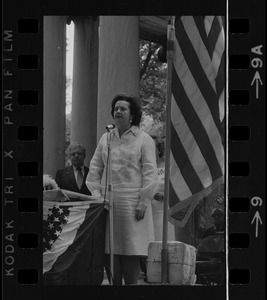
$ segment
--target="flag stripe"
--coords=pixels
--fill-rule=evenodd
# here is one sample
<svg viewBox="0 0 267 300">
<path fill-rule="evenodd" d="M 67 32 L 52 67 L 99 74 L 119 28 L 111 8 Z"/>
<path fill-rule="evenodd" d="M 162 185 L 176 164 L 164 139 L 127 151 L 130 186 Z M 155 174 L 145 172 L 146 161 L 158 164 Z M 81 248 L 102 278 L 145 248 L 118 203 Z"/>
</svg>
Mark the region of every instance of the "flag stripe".
<svg viewBox="0 0 267 300">
<path fill-rule="evenodd" d="M 172 93 L 170 134 L 171 138 L 170 173 L 169 221 L 174 224 L 183 227 L 200 200 L 211 192 L 214 188 L 223 183 L 224 165 L 224 151 L 222 141 L 222 128 L 219 117 L 223 117 L 224 83 L 225 85 L 224 72 L 225 57 L 224 50 L 224 34 L 220 17 L 209 16 L 205 17 L 182 16 L 176 17 L 175 25 L 173 67 L 171 87 Z"/>
<path fill-rule="evenodd" d="M 176 31 L 175 35 L 182 51 L 183 55 L 194 78 L 209 107 L 215 123 L 219 132 L 221 132 L 221 129 L 219 120 L 218 99 L 216 94 L 200 63 L 196 53 L 187 35 L 181 20 L 179 17 L 176 21 Z"/>
<path fill-rule="evenodd" d="M 196 193 L 197 192 L 202 189 L 203 189 L 203 186 L 190 161 L 188 158 L 187 154 L 174 128 L 171 123 L 171 136 L 173 137 L 172 142 L 176 141 L 175 142 L 175 144 L 171 142 L 171 150 L 174 158 L 178 166 L 182 166 L 184 167 L 180 170 L 183 177 L 192 194 Z"/>
<path fill-rule="evenodd" d="M 213 16 L 204 16 L 203 19 L 204 20 L 204 24 L 207 36 L 208 36 L 210 31 L 213 20 L 215 17 Z M 206 21 L 209 20 L 208 22 Z"/>
<path fill-rule="evenodd" d="M 185 180 L 181 174 L 180 169 L 177 164 L 171 152 L 170 155 L 170 165 L 171 163 L 170 172 L 170 181 L 175 192 L 179 200 L 180 195 L 182 200 L 192 196 L 192 194 L 185 181 Z M 172 200 L 176 201 L 175 199 L 177 198 L 173 197 Z M 175 203 L 176 202 L 172 203 L 175 204 Z"/>
<path fill-rule="evenodd" d="M 203 20 L 204 17 L 195 17 L 197 16 L 193 17 L 197 28 L 203 42 L 208 52 L 210 59 L 212 59 L 212 52 L 211 52 L 209 43 L 207 37 L 207 35 Z"/>
<path fill-rule="evenodd" d="M 225 97 L 224 88 L 220 96 L 219 100 L 219 104 L 220 118 L 221 123 L 222 123 L 225 117 Z M 222 136 L 225 134 L 225 130 L 222 129 Z M 223 126 L 222 124 L 221 126 Z M 225 137 L 221 137 L 223 138 Z"/>
<path fill-rule="evenodd" d="M 217 73 L 221 62 L 221 58 L 225 50 L 225 39 L 223 29 L 221 28 L 222 29 L 218 37 L 218 38 L 215 49 L 213 53 L 212 60 L 212 65 L 215 70 L 215 74 L 213 75 L 217 76 Z"/>
<path fill-rule="evenodd" d="M 205 187 L 212 182 L 211 174 L 210 171 L 194 137 L 188 126 L 188 125 L 181 112 L 174 99 L 172 103 L 171 119 L 173 127 L 175 128 L 177 135 L 178 135 L 190 161 L 194 169 L 202 183 L 203 186 Z M 176 178 L 176 183 L 174 188 L 177 194 L 183 193 L 187 187 L 182 185 L 184 184 L 182 181 L 183 179 L 181 175 L 179 178 Z M 175 165 L 175 161 L 172 161 L 172 176 L 175 176 L 175 171 L 178 167 L 174 169 L 173 166 L 173 162 Z M 178 173 L 178 169 L 176 172 Z"/>
<path fill-rule="evenodd" d="M 217 73 L 216 80 L 216 86 L 217 94 L 220 98 L 220 96 L 225 86 L 225 54 L 224 52 L 221 58 L 221 62 Z"/>
<path fill-rule="evenodd" d="M 211 115 L 210 110 L 194 79 L 182 54 L 179 45 L 175 39 L 175 54 L 173 60 L 174 67 L 178 76 L 179 77 L 184 88 L 185 92 L 191 103 L 200 120 L 208 135 L 211 143 L 216 153 L 218 160 L 222 161 L 221 152 L 222 154 L 220 137 L 221 135 L 216 126 Z M 173 116 L 172 119 L 176 121 L 180 118 L 181 114 L 180 112 L 177 116 Z M 180 121 L 179 128 L 185 126 Z M 183 135 L 185 136 L 188 132 L 187 128 Z M 213 78 L 214 76 L 214 69 L 213 71 Z M 177 127 L 177 131 L 179 126 L 174 126 Z M 174 112 L 173 108 L 171 112 Z M 183 128 L 179 130 L 184 130 Z"/>
<path fill-rule="evenodd" d="M 214 71 L 214 67 L 211 63 L 211 57 L 208 52 L 207 46 L 209 46 L 209 42 L 205 45 L 199 35 L 199 32 L 197 28 L 193 17 L 187 17 L 182 19 L 183 25 L 187 36 L 198 59 L 202 69 L 206 76 L 208 81 L 215 92 L 216 92 L 215 82 Z M 205 37 L 206 42 L 207 41 L 207 37 Z M 181 54 L 183 56 L 182 51 Z M 178 43 L 175 44 L 178 45 Z"/>
<path fill-rule="evenodd" d="M 188 67 L 187 62 L 184 58 L 177 40 L 174 41 L 175 49 L 173 62 L 177 73 L 179 77 L 187 95 L 190 100 L 208 135 L 211 143 L 214 149 L 218 160 L 223 169 L 223 153 L 221 137 L 222 131 L 219 118 L 218 120 L 219 126 L 219 131 L 213 120 L 211 116 L 210 110 L 197 84 L 194 80 L 193 76 Z M 207 69 L 212 69 L 208 73 L 209 73 L 208 80 L 215 82 L 214 77 L 215 79 L 214 69 L 213 65 L 208 55 L 206 55 L 207 52 L 204 46 L 197 46 L 197 44 L 203 45 L 199 36 L 195 34 L 190 34 L 190 30 L 195 32 L 197 31 L 195 26 L 192 26 L 192 22 L 194 25 L 194 19 L 190 16 L 186 16 L 188 17 L 183 17 L 183 24 L 185 24 L 186 31 L 190 37 L 190 41 L 198 51 L 198 57 L 205 72 L 207 74 Z M 219 117 L 219 110 L 218 97 L 216 103 L 217 101 L 218 119 Z M 215 85 L 214 88 L 215 91 Z"/>
<path fill-rule="evenodd" d="M 215 76 L 217 76 L 217 74 L 221 61 L 222 56 L 225 50 L 225 40 L 223 28 L 221 26 L 221 31 L 219 35 L 218 40 L 216 44 L 215 50 L 214 50 L 212 58 L 212 64 L 215 70 Z"/>
<path fill-rule="evenodd" d="M 211 28 L 208 35 L 208 41 L 210 45 L 209 49 L 210 49 L 212 55 L 215 49 L 221 29 L 221 27 L 217 17 L 214 18 L 212 23 Z"/>
<path fill-rule="evenodd" d="M 170 195 L 176 195 L 176 197 L 170 197 L 169 202 L 169 206 L 172 207 L 176 204 L 180 202 L 180 200 L 174 189 L 173 185 L 171 184 L 170 183 L 169 189 Z"/>
<path fill-rule="evenodd" d="M 222 175 L 220 164 L 218 162 L 214 149 L 211 144 L 207 133 L 197 115 L 191 103 L 186 94 L 179 78 L 174 69 L 173 76 L 172 89 L 174 98 L 184 117 L 190 130 L 192 133 L 209 167 L 213 181 Z"/>
</svg>

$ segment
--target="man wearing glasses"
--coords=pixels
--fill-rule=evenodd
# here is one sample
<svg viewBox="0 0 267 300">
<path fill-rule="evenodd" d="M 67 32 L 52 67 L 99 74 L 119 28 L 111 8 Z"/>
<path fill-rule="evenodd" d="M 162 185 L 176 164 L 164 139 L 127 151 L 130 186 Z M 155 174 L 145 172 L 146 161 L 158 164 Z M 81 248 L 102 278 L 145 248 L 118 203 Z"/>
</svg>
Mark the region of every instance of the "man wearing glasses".
<svg viewBox="0 0 267 300">
<path fill-rule="evenodd" d="M 59 188 L 68 190 L 88 195 L 91 195 L 91 193 L 88 189 L 85 183 L 85 180 L 89 170 L 89 168 L 84 165 L 84 161 L 86 154 L 86 150 L 84 146 L 78 143 L 74 143 L 69 146 L 67 152 L 71 162 L 71 165 L 57 171 L 55 179 L 59 187 Z"/>
</svg>

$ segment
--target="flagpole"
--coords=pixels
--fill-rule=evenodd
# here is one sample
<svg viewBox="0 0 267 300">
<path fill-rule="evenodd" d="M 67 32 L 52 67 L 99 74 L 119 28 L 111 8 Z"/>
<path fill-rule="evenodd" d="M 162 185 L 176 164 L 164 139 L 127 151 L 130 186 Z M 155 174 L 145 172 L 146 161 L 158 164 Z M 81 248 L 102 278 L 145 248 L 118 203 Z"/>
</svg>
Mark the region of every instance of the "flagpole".
<svg viewBox="0 0 267 300">
<path fill-rule="evenodd" d="M 109 234 L 110 254 L 110 284 L 112 285 L 114 284 L 113 279 L 114 281 L 114 246 L 113 231 L 114 233 L 113 224 L 113 188 L 112 183 L 111 156 L 111 134 L 109 131 L 108 136 L 109 134 L 108 145 L 108 182 L 109 202 L 109 230 L 110 236 Z"/>
<path fill-rule="evenodd" d="M 164 197 L 163 224 L 162 249 L 161 256 L 162 264 L 162 268 L 161 279 L 162 283 L 168 283 L 168 250 L 167 246 L 168 228 L 168 213 L 169 191 L 170 165 L 170 131 L 171 125 L 170 127 L 171 117 L 171 100 L 172 96 L 171 89 L 172 67 L 173 61 L 173 50 L 174 44 L 173 46 L 174 36 L 174 18 L 175 17 L 171 16 L 168 22 L 167 39 L 167 80 L 166 103 L 167 101 L 166 108 L 166 117 L 165 121 L 166 131 L 165 154 L 165 174 Z"/>
</svg>

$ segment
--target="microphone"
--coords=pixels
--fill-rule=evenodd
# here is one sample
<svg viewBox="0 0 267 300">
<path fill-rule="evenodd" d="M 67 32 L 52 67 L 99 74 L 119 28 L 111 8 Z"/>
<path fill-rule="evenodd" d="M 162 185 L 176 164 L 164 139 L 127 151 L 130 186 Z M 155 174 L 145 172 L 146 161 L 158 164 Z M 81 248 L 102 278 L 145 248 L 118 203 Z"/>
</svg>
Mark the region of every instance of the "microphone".
<svg viewBox="0 0 267 300">
<path fill-rule="evenodd" d="M 109 131 L 115 128 L 115 125 L 113 124 L 108 125 L 106 126 L 106 130 Z"/>
</svg>

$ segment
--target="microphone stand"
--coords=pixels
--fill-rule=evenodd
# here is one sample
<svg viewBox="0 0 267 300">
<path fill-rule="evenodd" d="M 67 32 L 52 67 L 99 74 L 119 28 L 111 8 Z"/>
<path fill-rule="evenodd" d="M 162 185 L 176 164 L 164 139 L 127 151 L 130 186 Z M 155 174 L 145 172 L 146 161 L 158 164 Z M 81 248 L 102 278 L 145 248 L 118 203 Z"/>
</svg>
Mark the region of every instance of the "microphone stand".
<svg viewBox="0 0 267 300">
<path fill-rule="evenodd" d="M 109 203 L 109 229 L 110 237 L 109 235 L 110 251 L 110 274 L 111 272 L 110 281 L 111 285 L 115 284 L 114 283 L 113 281 L 114 271 L 114 253 L 113 234 L 114 231 L 113 226 L 113 193 L 112 178 L 111 159 L 111 133 L 109 129 L 107 129 L 108 131 L 107 137 L 108 153 L 107 158 L 108 178 L 108 183 Z"/>
</svg>

